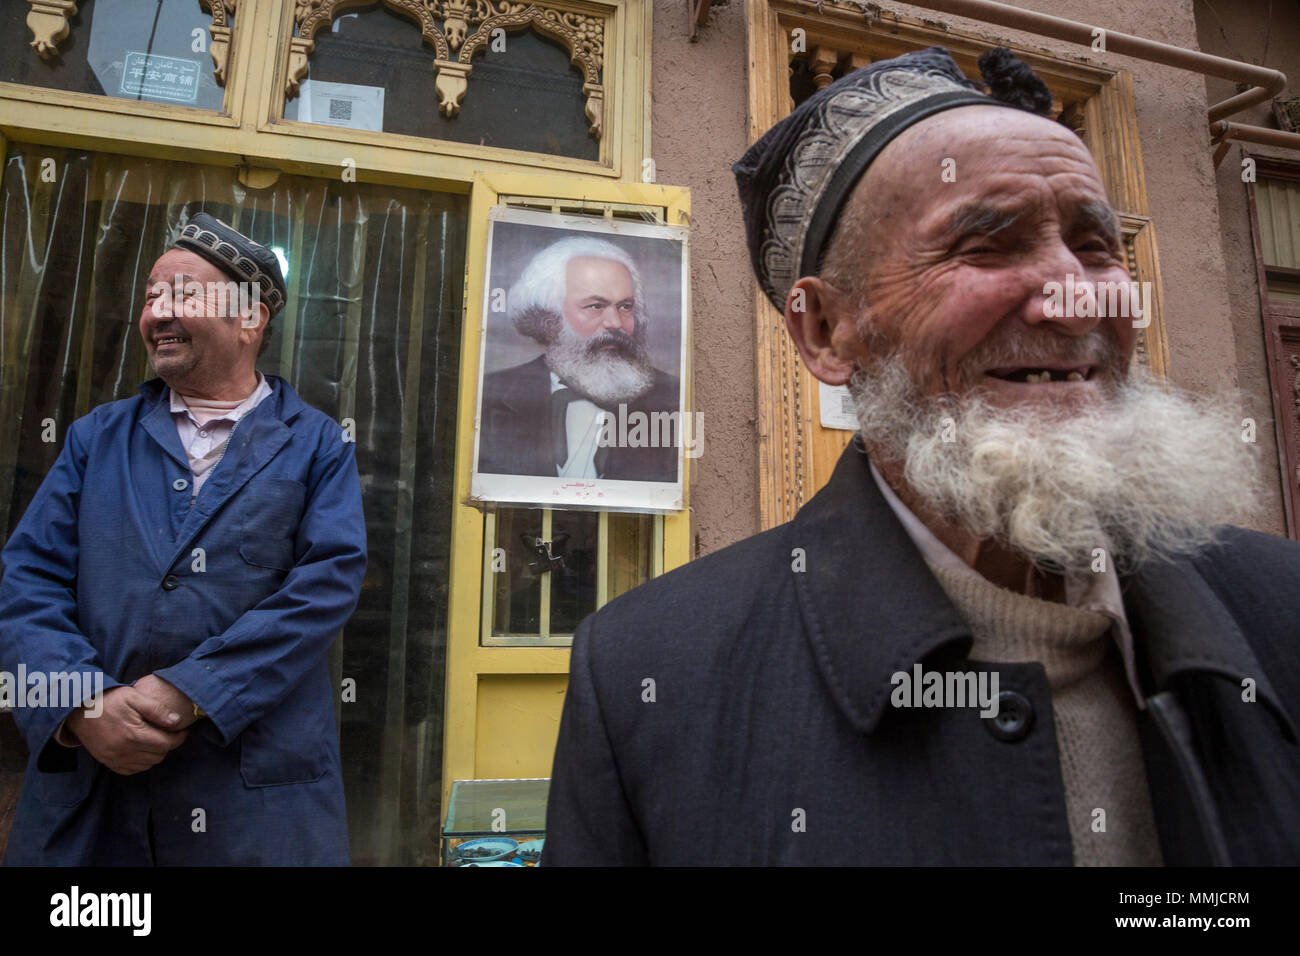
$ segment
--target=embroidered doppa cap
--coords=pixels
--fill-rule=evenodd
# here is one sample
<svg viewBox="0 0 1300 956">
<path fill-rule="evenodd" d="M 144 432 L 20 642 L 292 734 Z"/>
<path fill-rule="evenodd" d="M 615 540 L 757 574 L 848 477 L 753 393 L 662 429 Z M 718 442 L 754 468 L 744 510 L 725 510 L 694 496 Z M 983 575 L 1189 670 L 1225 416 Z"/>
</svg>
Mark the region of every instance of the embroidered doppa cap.
<svg viewBox="0 0 1300 956">
<path fill-rule="evenodd" d="M 237 280 L 256 283 L 259 289 L 258 296 L 267 306 L 273 318 L 285 304 L 287 294 L 285 281 L 277 257 L 273 251 L 243 235 L 225 223 L 205 213 L 200 212 L 192 216 L 172 246 L 195 252 Z"/>
<path fill-rule="evenodd" d="M 941 111 L 967 105 L 1001 105 L 1043 113 L 1050 109 L 1051 95 L 1040 79 L 1003 47 L 981 55 L 979 65 L 992 96 L 966 78 L 944 48 L 934 47 L 873 63 L 844 76 L 813 95 L 756 141 L 734 166 L 753 268 L 766 296 L 782 312 L 791 287 L 800 277 L 816 274 L 839 213 L 863 173 L 882 149 L 908 127 Z"/>
</svg>

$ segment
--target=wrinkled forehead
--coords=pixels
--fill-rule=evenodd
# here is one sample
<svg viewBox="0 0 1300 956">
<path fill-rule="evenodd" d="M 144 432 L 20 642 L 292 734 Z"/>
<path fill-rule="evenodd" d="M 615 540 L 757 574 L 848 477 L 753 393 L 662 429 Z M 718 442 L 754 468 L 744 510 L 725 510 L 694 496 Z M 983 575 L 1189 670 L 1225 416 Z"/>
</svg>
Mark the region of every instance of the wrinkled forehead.
<svg viewBox="0 0 1300 956">
<path fill-rule="evenodd" d="M 1096 168 L 1085 144 L 1072 130 L 1053 119 L 1026 111 L 986 105 L 966 105 L 935 114 L 909 127 L 882 150 L 872 168 L 897 164 L 900 158 L 915 162 L 936 156 L 964 154 L 969 158 L 977 156 L 996 156 L 1028 147 L 1050 148 L 1070 154 Z"/>
<path fill-rule="evenodd" d="M 172 247 L 155 261 L 148 278 L 148 282 L 173 282 L 176 276 L 183 276 L 196 281 L 224 281 L 228 278 L 224 272 L 202 257 L 188 250 Z"/>
<path fill-rule="evenodd" d="M 940 113 L 913 126 L 889 144 L 856 187 L 851 203 L 857 213 L 870 212 L 874 220 L 886 213 L 900 225 L 920 223 L 926 216 L 960 205 L 983 201 L 991 205 L 1106 203 L 1105 189 L 1098 168 L 1085 144 L 1074 132 L 1052 120 L 1031 113 L 984 106 L 967 106 Z"/>
</svg>

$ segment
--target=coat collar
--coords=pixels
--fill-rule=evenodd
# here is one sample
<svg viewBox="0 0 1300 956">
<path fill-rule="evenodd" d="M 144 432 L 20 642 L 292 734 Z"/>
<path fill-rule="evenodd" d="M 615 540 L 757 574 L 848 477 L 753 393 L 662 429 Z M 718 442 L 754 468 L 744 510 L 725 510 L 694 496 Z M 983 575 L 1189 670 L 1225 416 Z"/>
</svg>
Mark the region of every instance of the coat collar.
<svg viewBox="0 0 1300 956">
<path fill-rule="evenodd" d="M 292 431 L 288 425 L 307 407 L 282 377 L 267 375 L 266 379 L 273 391 L 238 422 L 231 433 L 221 468 L 215 469 L 205 484 L 194 507 L 189 510 L 176 537 L 170 563 L 174 563 L 184 551 L 188 543 L 216 512 L 291 441 Z M 188 473 L 189 463 L 180 442 L 170 408 L 170 390 L 161 379 L 153 379 L 139 387 L 147 408 L 143 415 L 142 426 Z"/>
<path fill-rule="evenodd" d="M 973 640 L 967 628 L 871 478 L 866 455 L 855 437 L 840 459 L 827 485 L 799 511 L 792 523 L 791 547 L 803 548 L 806 570 L 793 576 L 805 629 L 821 672 L 843 712 L 861 733 L 872 733 L 888 705 L 892 674 L 905 670 L 935 650 L 954 643 L 965 657 Z"/>
<path fill-rule="evenodd" d="M 867 457 L 857 437 L 844 451 L 827 485 L 799 511 L 792 523 L 791 546 L 804 549 L 806 572 L 795 574 L 795 588 L 805 629 L 821 672 L 841 710 L 860 732 L 872 733 L 888 705 L 892 675 L 949 645 L 965 658 L 972 644 L 971 634 L 870 475 Z M 1296 729 L 1233 617 L 1189 561 L 1151 563 L 1123 582 L 1126 609 L 1136 642 L 1155 683 L 1154 694 L 1167 689 L 1171 678 L 1186 673 L 1202 679 L 1254 680 L 1258 698 L 1268 706 L 1288 739 L 1296 740 Z"/>
<path fill-rule="evenodd" d="M 286 424 L 303 411 L 307 406 L 285 379 L 279 376 L 262 373 L 273 393 L 257 406 L 267 405 L 274 410 L 273 415 Z M 137 391 L 151 408 L 161 403 L 170 417 L 170 387 L 160 378 L 154 378 L 139 385 Z"/>
</svg>

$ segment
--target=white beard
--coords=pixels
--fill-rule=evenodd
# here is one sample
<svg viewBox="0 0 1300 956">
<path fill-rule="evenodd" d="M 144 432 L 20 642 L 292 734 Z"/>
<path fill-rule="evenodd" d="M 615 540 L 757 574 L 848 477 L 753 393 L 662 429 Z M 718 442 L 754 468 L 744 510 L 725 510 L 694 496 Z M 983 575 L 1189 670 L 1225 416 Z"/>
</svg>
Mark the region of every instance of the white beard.
<svg viewBox="0 0 1300 956">
<path fill-rule="evenodd" d="M 1145 370 L 1134 366 L 1124 383 L 1103 383 L 1103 400 L 1083 410 L 1025 404 L 1003 409 L 974 394 L 928 398 L 921 396 L 902 362 L 895 356 L 856 372 L 850 385 L 861 433 L 873 453 L 903 464 L 904 481 L 933 510 L 981 539 L 993 539 L 1024 555 L 1042 569 L 1068 573 L 1088 572 L 1100 547 L 1117 570 L 1127 573 L 1150 559 L 1193 553 L 1210 545 L 1222 520 L 1246 518 L 1259 496 L 1259 477 L 1249 445 L 1242 442 L 1239 403 L 1230 397 L 1197 398 L 1166 388 Z"/>
<path fill-rule="evenodd" d="M 550 369 L 568 386 L 597 404 L 606 407 L 635 400 L 649 390 L 654 382 L 654 368 L 641 342 L 633 336 L 635 357 L 629 358 L 617 353 L 599 350 L 605 333 L 597 333 L 586 339 L 575 332 L 561 319 L 556 337 L 547 349 L 546 361 Z"/>
</svg>

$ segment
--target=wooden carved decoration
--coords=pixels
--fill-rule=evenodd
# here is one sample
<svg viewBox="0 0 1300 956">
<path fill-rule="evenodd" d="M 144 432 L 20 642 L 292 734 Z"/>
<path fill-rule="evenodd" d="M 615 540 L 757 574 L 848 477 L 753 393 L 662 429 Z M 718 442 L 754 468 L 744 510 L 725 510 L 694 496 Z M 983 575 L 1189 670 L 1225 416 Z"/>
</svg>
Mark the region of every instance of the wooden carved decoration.
<svg viewBox="0 0 1300 956">
<path fill-rule="evenodd" d="M 820 91 L 830 84 L 833 79 L 832 72 L 838 64 L 839 54 L 836 50 L 823 46 L 818 46 L 813 51 L 810 64 L 816 90 Z"/>
<path fill-rule="evenodd" d="M 199 0 L 200 5 L 210 13 L 212 20 L 209 30 L 211 37 L 210 53 L 214 66 L 214 76 L 218 86 L 224 86 L 227 74 L 232 31 L 229 26 L 229 16 L 236 8 L 237 0 Z"/>
<path fill-rule="evenodd" d="M 34 37 L 30 44 L 43 59 L 48 59 L 58 54 L 58 44 L 69 35 L 69 21 L 77 12 L 74 0 L 28 0 L 31 8 L 27 15 L 26 22 Z"/>
<path fill-rule="evenodd" d="M 1292 388 L 1294 399 L 1294 412 L 1295 416 L 1294 423 L 1296 427 L 1297 438 L 1300 439 L 1300 354 L 1294 354 L 1288 357 L 1295 374 L 1292 383 Z M 1300 464 L 1296 464 L 1294 476 L 1296 487 L 1300 489 Z"/>
<path fill-rule="evenodd" d="M 1300 355 L 1292 355 L 1289 360 L 1296 372 L 1292 385 L 1293 390 L 1295 407 L 1298 418 L 1300 418 Z"/>
<path fill-rule="evenodd" d="M 504 0 L 295 0 L 296 37 L 291 38 L 286 93 L 294 97 L 307 73 L 316 33 L 345 9 L 366 6 L 379 2 L 419 23 L 423 39 L 433 47 L 439 110 L 448 118 L 456 116 L 465 97 L 474 54 L 488 47 L 496 30 L 513 31 L 531 29 L 560 41 L 583 74 L 587 116 L 591 134 L 599 140 L 603 132 L 603 86 L 601 81 L 606 18 L 548 7 L 545 3 Z"/>
</svg>

